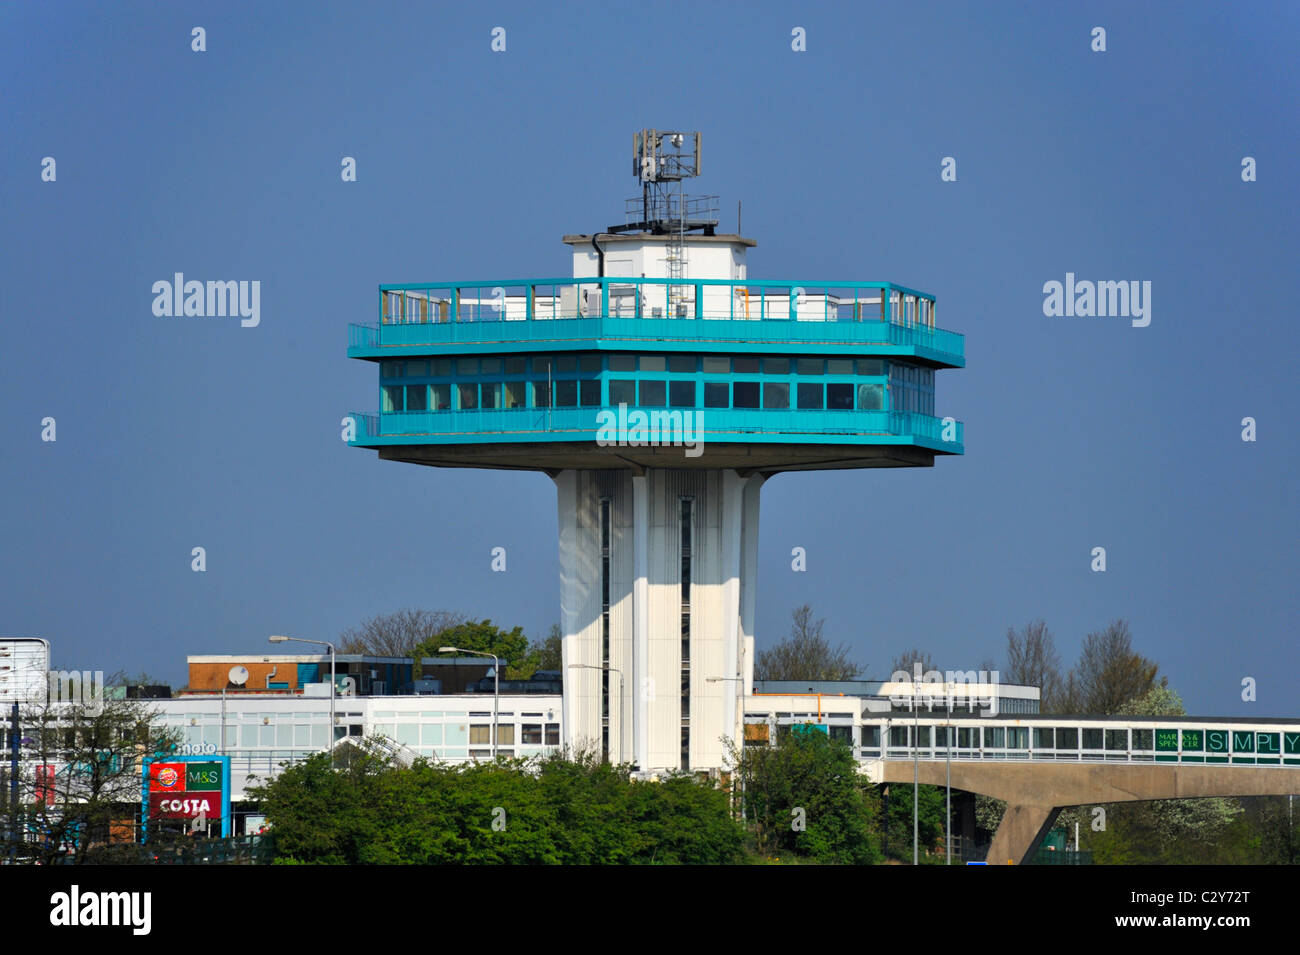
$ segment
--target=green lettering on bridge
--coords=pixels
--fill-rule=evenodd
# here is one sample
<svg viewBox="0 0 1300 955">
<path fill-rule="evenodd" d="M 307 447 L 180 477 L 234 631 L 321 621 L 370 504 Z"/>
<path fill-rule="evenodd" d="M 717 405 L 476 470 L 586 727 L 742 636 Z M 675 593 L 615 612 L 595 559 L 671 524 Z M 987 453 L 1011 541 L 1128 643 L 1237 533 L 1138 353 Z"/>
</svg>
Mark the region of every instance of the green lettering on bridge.
<svg viewBox="0 0 1300 955">
<path fill-rule="evenodd" d="M 1275 733 L 1256 733 L 1256 747 L 1258 753 L 1265 754 L 1279 754 L 1279 735 Z"/>
<path fill-rule="evenodd" d="M 1255 752 L 1255 734 L 1251 732 L 1233 732 L 1233 752 L 1251 753 Z"/>
<path fill-rule="evenodd" d="M 1286 753 L 1300 755 L 1300 732 L 1294 733 L 1288 732 L 1284 732 L 1284 744 Z"/>
<path fill-rule="evenodd" d="M 1227 730 L 1211 730 L 1206 732 L 1206 747 L 1208 752 L 1215 753 L 1227 753 L 1229 750 L 1229 735 Z"/>
<path fill-rule="evenodd" d="M 1202 751 L 1204 747 L 1204 741 L 1202 731 L 1198 730 L 1182 730 L 1182 749 L 1185 751 Z"/>
<path fill-rule="evenodd" d="M 1178 731 L 1173 729 L 1157 729 L 1155 736 L 1155 747 L 1156 751 L 1165 752 L 1176 752 L 1178 749 Z"/>
</svg>

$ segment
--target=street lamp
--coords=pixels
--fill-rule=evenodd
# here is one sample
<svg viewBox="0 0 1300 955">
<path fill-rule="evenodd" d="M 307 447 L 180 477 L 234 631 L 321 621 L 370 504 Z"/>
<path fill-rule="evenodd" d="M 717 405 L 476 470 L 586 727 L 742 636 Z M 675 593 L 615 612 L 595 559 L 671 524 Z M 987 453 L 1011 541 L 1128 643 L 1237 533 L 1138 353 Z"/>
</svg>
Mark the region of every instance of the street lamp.
<svg viewBox="0 0 1300 955">
<path fill-rule="evenodd" d="M 585 668 L 613 672 L 619 675 L 620 717 L 620 759 L 626 758 L 626 749 L 624 745 L 624 738 L 626 722 L 625 715 L 625 695 L 624 678 L 620 669 L 606 665 L 578 664 L 569 664 L 569 668 Z"/>
<path fill-rule="evenodd" d="M 439 653 L 458 653 L 492 657 L 494 661 L 494 701 L 492 743 L 492 758 L 496 760 L 498 743 L 499 685 L 500 665 L 499 658 L 494 654 L 486 652 L 469 650 L 448 646 L 439 647 Z"/>
<path fill-rule="evenodd" d="M 331 770 L 334 766 L 335 734 L 336 730 L 335 693 L 336 682 L 335 671 L 335 648 L 332 642 L 278 635 L 273 635 L 268 637 L 269 642 L 277 644 L 288 642 L 301 642 L 325 646 L 329 649 L 330 659 L 330 736 L 329 745 Z"/>
</svg>

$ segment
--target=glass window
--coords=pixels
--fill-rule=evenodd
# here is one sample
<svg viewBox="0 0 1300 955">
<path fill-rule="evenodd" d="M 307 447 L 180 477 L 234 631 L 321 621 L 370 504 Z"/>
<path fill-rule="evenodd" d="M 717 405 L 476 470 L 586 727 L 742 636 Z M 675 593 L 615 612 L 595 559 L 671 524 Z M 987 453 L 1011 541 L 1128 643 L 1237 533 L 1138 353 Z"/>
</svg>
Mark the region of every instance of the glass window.
<svg viewBox="0 0 1300 955">
<path fill-rule="evenodd" d="M 826 408 L 833 410 L 852 410 L 854 398 L 854 385 L 847 383 L 828 383 L 826 387 Z"/>
<path fill-rule="evenodd" d="M 560 742 L 559 737 L 559 723 L 545 723 L 545 745 L 552 746 L 558 746 Z"/>
<path fill-rule="evenodd" d="M 665 356 L 641 356 L 639 360 L 639 369 L 642 371 L 661 372 L 666 370 L 666 360 Z"/>
<path fill-rule="evenodd" d="M 729 406 L 729 385 L 725 382 L 704 382 L 704 408 L 725 408 Z"/>
<path fill-rule="evenodd" d="M 966 728 L 958 728 L 957 735 L 957 746 L 960 748 L 975 748 L 978 744 L 978 729 Z M 971 734 L 975 734 L 974 739 Z"/>
<path fill-rule="evenodd" d="M 585 372 L 599 372 L 601 369 L 601 356 L 598 354 L 584 354 L 579 357 L 579 370 Z"/>
<path fill-rule="evenodd" d="M 885 374 L 883 360 L 879 359 L 856 359 L 856 366 L 857 374 L 861 375 L 880 376 Z"/>
<path fill-rule="evenodd" d="M 828 727 L 830 739 L 841 740 L 851 744 L 852 740 L 852 725 L 831 725 Z"/>
<path fill-rule="evenodd" d="M 521 743 L 527 745 L 541 745 L 543 738 L 542 724 L 522 724 L 521 729 Z"/>
<path fill-rule="evenodd" d="M 797 407 L 801 409 L 823 409 L 824 405 L 823 385 L 819 383 L 806 383 L 802 382 L 797 385 Z"/>
<path fill-rule="evenodd" d="M 532 358 L 532 369 L 535 374 L 545 374 L 549 371 L 554 372 L 554 359 L 550 356 L 542 356 Z"/>
<path fill-rule="evenodd" d="M 1103 748 L 1102 728 L 1083 728 L 1083 741 L 1082 748 L 1085 750 L 1099 750 Z"/>
<path fill-rule="evenodd" d="M 730 372 L 730 359 L 726 357 L 714 356 L 704 356 L 702 359 L 702 370 L 706 373 L 726 373 Z"/>
<path fill-rule="evenodd" d="M 452 375 L 452 359 L 435 359 L 431 361 L 431 372 L 432 376 L 445 377 Z"/>
<path fill-rule="evenodd" d="M 504 408 L 517 408 L 526 407 L 526 383 L 522 381 L 514 381 L 505 383 L 504 396 Z"/>
<path fill-rule="evenodd" d="M 852 359 L 827 359 L 827 373 L 834 375 L 845 375 L 852 374 L 854 369 L 854 363 Z"/>
<path fill-rule="evenodd" d="M 759 382 L 735 382 L 734 387 L 734 408 L 759 408 Z"/>
<path fill-rule="evenodd" d="M 501 399 L 502 385 L 498 382 L 484 383 L 481 386 L 481 406 L 485 409 L 495 409 L 501 407 Z"/>
<path fill-rule="evenodd" d="M 1054 749 L 1054 731 L 1050 728 L 1034 728 L 1033 735 L 1033 745 L 1035 749 Z"/>
<path fill-rule="evenodd" d="M 663 407 L 666 402 L 666 390 L 664 381 L 648 381 L 642 380 L 640 384 L 640 399 L 639 404 L 644 407 Z"/>
<path fill-rule="evenodd" d="M 450 390 L 451 385 L 443 383 L 444 384 L 435 384 L 430 386 L 430 410 L 440 411 L 450 409 L 451 405 Z"/>
<path fill-rule="evenodd" d="M 502 372 L 503 363 L 501 358 L 481 358 L 481 372 L 485 374 L 498 374 Z"/>
<path fill-rule="evenodd" d="M 754 374 L 759 372 L 759 359 L 751 357 L 738 357 L 733 360 L 734 371 L 737 373 Z"/>
<path fill-rule="evenodd" d="M 406 361 L 406 376 L 411 377 L 423 377 L 428 375 L 428 361 Z"/>
<path fill-rule="evenodd" d="M 576 407 L 578 403 L 578 383 L 575 379 L 554 381 L 555 393 L 555 402 L 557 407 Z"/>
<path fill-rule="evenodd" d="M 635 390 L 636 382 L 632 380 L 610 380 L 609 385 L 609 396 L 610 404 L 616 406 L 620 404 L 635 405 Z"/>
<path fill-rule="evenodd" d="M 786 358 L 768 358 L 763 360 L 763 369 L 765 373 L 772 374 L 788 374 L 790 371 L 790 361 Z"/>
<path fill-rule="evenodd" d="M 984 736 L 984 748 L 989 749 L 1000 749 L 1005 748 L 1005 732 L 1004 728 L 996 728 L 986 727 L 983 732 Z"/>
<path fill-rule="evenodd" d="M 1078 728 L 1058 728 L 1056 731 L 1056 748 L 1059 750 L 1076 750 L 1078 747 Z"/>
<path fill-rule="evenodd" d="M 1007 746 L 1011 749 L 1028 749 L 1028 727 L 1011 727 L 1007 729 Z"/>
<path fill-rule="evenodd" d="M 468 384 L 462 383 L 457 386 L 459 408 L 467 410 L 477 408 L 477 394 L 478 386 L 474 384 Z"/>
<path fill-rule="evenodd" d="M 1126 750 L 1128 747 L 1128 729 L 1122 729 L 1116 730 L 1108 729 L 1105 732 L 1105 750 L 1112 751 Z"/>
<path fill-rule="evenodd" d="M 404 410 L 404 388 L 401 386 L 384 386 L 382 389 L 382 403 L 381 407 L 383 412 L 398 412 Z"/>
<path fill-rule="evenodd" d="M 797 373 L 801 375 L 822 375 L 823 365 L 822 359 L 816 358 L 798 358 L 796 367 Z"/>
<path fill-rule="evenodd" d="M 632 355 L 620 354 L 609 355 L 609 370 L 614 371 L 634 371 L 636 368 L 636 357 Z"/>
<path fill-rule="evenodd" d="M 577 356 L 573 355 L 563 355 L 556 358 L 555 370 L 558 372 L 577 372 Z"/>
<path fill-rule="evenodd" d="M 472 724 L 470 727 L 470 735 L 469 742 L 472 744 L 480 744 L 482 745 L 491 743 L 491 724 Z"/>
<path fill-rule="evenodd" d="M 427 385 L 411 385 L 406 387 L 406 411 L 422 411 L 427 410 Z"/>
<path fill-rule="evenodd" d="M 458 358 L 456 361 L 456 371 L 458 375 L 474 374 L 478 374 L 479 364 L 478 358 Z"/>
<path fill-rule="evenodd" d="M 884 398 L 884 386 L 879 384 L 861 384 L 857 386 L 858 400 L 858 410 L 875 411 L 883 410 Z"/>
<path fill-rule="evenodd" d="M 1153 732 L 1151 729 L 1132 729 L 1132 749 L 1139 751 L 1150 751 L 1154 749 Z"/>
<path fill-rule="evenodd" d="M 696 371 L 696 358 L 692 356 L 673 355 L 668 357 L 668 371 L 676 373 L 692 373 Z"/>
<path fill-rule="evenodd" d="M 601 403 L 601 382 L 598 380 L 584 380 L 580 382 L 580 404 L 585 407 L 599 406 Z"/>
<path fill-rule="evenodd" d="M 763 407 L 769 409 L 788 409 L 790 405 L 790 391 L 789 384 L 784 382 L 777 383 L 773 382 L 765 382 L 762 387 L 763 399 Z"/>
<path fill-rule="evenodd" d="M 525 374 L 527 369 L 526 359 L 522 357 L 511 357 L 505 359 L 505 374 L 514 375 Z"/>
<path fill-rule="evenodd" d="M 541 408 L 550 407 L 550 383 L 543 380 L 533 382 L 533 406 Z"/>
<path fill-rule="evenodd" d="M 499 724 L 497 728 L 498 730 L 498 745 L 513 745 L 515 740 L 515 728 L 514 724 Z"/>
<path fill-rule="evenodd" d="M 401 377 L 403 373 L 403 363 L 394 361 L 381 362 L 381 376 L 387 378 Z"/>
<path fill-rule="evenodd" d="M 865 725 L 860 728 L 861 745 L 864 747 L 879 747 L 880 743 L 880 727 L 876 725 L 867 726 Z"/>
<path fill-rule="evenodd" d="M 669 403 L 671 407 L 695 407 L 695 381 L 670 381 L 669 386 Z"/>
</svg>

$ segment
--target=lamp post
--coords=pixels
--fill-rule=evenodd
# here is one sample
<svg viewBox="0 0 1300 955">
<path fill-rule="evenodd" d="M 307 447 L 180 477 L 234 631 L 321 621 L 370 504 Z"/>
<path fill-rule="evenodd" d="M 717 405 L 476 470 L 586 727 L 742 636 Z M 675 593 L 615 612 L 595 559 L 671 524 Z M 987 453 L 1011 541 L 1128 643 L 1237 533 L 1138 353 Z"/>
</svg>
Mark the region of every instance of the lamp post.
<svg viewBox="0 0 1300 955">
<path fill-rule="evenodd" d="M 912 739 L 914 755 L 914 826 L 913 865 L 919 865 L 919 735 L 916 693 L 914 688 L 912 696 L 912 705 L 914 720 Z"/>
<path fill-rule="evenodd" d="M 945 864 L 950 866 L 952 853 L 951 820 L 951 769 L 952 725 L 950 720 L 945 727 L 946 786 L 946 804 L 945 833 L 946 843 Z"/>
<path fill-rule="evenodd" d="M 335 729 L 336 720 L 335 703 L 336 687 L 335 664 L 335 648 L 332 642 L 278 635 L 273 635 L 268 637 L 269 642 L 278 644 L 286 642 L 300 642 L 321 645 L 328 648 L 330 657 L 330 721 L 329 744 L 331 769 L 334 769 Z"/>
<path fill-rule="evenodd" d="M 490 657 L 494 660 L 494 701 L 492 743 L 492 758 L 496 760 L 498 749 L 499 682 L 500 668 L 500 661 L 496 655 L 488 652 L 468 650 L 449 646 L 439 647 L 439 653 L 456 653 L 476 655 Z"/>
<path fill-rule="evenodd" d="M 569 664 L 569 668 L 582 668 L 613 672 L 618 674 L 619 680 L 620 712 L 620 733 L 619 737 L 620 751 L 620 759 L 625 758 L 626 751 L 625 742 L 625 729 L 626 725 L 625 712 L 625 691 L 624 678 L 621 669 L 606 665 L 578 664 Z"/>
</svg>

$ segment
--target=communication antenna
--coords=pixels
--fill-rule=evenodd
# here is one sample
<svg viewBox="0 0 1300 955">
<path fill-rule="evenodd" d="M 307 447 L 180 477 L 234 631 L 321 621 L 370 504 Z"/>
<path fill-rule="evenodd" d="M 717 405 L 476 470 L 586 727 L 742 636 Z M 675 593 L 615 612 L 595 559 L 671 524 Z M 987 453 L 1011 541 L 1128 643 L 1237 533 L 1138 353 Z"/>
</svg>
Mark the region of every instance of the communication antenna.
<svg viewBox="0 0 1300 955">
<path fill-rule="evenodd" d="M 230 683 L 236 686 L 245 686 L 249 677 L 249 671 L 244 665 L 236 665 L 229 670 L 228 677 Z"/>
</svg>

